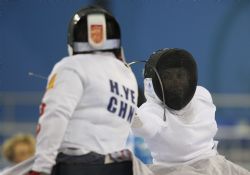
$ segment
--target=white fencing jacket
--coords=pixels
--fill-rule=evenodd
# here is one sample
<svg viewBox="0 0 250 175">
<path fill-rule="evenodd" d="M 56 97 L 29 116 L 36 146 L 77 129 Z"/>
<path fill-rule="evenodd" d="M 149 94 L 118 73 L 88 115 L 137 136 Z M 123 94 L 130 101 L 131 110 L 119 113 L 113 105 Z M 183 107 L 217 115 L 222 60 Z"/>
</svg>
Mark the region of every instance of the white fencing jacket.
<svg viewBox="0 0 250 175">
<path fill-rule="evenodd" d="M 130 129 L 130 125 L 136 109 L 138 93 L 136 78 L 130 68 L 120 61 L 111 53 L 100 53 L 94 54 L 82 54 L 64 58 L 54 66 L 53 70 L 50 74 L 46 92 L 42 100 L 41 109 L 41 114 L 38 127 L 39 132 L 37 136 L 37 145 L 35 162 L 32 169 L 39 172 L 50 173 L 52 168 L 55 163 L 55 159 L 58 153 L 68 148 L 76 149 L 83 154 L 93 151 L 101 154 L 105 154 L 121 150 L 126 148 L 126 142 Z"/>
<path fill-rule="evenodd" d="M 215 119 L 215 112 L 216 108 L 213 103 L 210 93 L 204 88 L 200 86 L 197 86 L 195 94 L 192 100 L 186 107 L 179 111 L 176 111 L 166 108 L 166 121 L 163 121 L 164 110 L 164 106 L 155 93 L 151 79 L 148 78 L 144 80 L 145 94 L 147 101 L 138 109 L 137 114 L 140 120 L 137 117 L 137 126 L 135 123 L 133 130 L 134 134 L 144 138 L 152 154 L 153 162 L 157 164 L 163 163 L 166 166 L 174 166 L 182 164 L 186 164 L 215 155 L 217 153 L 216 148 L 217 142 L 213 139 L 217 131 L 217 125 Z M 140 124 L 138 124 L 139 120 Z"/>
</svg>

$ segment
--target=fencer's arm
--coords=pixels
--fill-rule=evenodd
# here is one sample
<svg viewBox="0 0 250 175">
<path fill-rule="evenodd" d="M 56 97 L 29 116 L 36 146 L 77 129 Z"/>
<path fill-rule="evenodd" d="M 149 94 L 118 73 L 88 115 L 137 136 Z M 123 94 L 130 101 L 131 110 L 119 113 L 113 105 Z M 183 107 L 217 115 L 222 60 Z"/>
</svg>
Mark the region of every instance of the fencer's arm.
<svg viewBox="0 0 250 175">
<path fill-rule="evenodd" d="M 44 96 L 42 101 L 42 105 L 44 109 L 42 109 L 43 113 L 39 119 L 40 131 L 37 136 L 37 142 L 36 153 L 37 157 L 33 166 L 32 170 L 45 173 L 50 174 L 52 168 L 55 163 L 55 160 L 66 130 L 68 122 L 77 105 L 79 100 L 82 95 L 83 89 L 82 83 L 79 76 L 72 70 L 64 70 L 52 72 L 52 78 L 54 74 L 55 76 L 53 81 L 50 77 L 47 90 Z"/>
<path fill-rule="evenodd" d="M 138 111 L 135 116 L 132 122 L 132 124 L 131 126 L 133 134 L 134 134 L 141 137 L 146 138 L 150 138 L 154 136 L 160 129 L 160 128 L 156 120 L 157 119 L 155 115 L 150 113 L 151 112 L 145 112 Z"/>
</svg>

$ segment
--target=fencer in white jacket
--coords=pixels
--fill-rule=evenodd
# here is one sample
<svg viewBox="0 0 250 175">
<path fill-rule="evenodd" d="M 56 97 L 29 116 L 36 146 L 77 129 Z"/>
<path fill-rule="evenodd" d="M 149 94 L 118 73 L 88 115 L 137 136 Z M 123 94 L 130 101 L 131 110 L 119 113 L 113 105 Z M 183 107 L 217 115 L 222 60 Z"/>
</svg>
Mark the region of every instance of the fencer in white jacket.
<svg viewBox="0 0 250 175">
<path fill-rule="evenodd" d="M 194 59 L 192 55 L 183 49 L 162 49 L 151 55 L 151 56 L 145 67 L 144 92 L 147 101 L 139 107 L 132 127 L 134 134 L 144 138 L 152 154 L 153 159 L 153 163 L 150 167 L 153 172 L 158 175 L 176 174 L 177 175 L 183 174 L 194 175 L 202 174 L 217 175 L 227 174 L 228 175 L 240 174 L 245 175 L 250 173 L 248 171 L 220 156 L 217 151 L 217 141 L 213 140 L 217 130 L 217 126 L 215 118 L 215 114 L 216 108 L 213 102 L 211 95 L 208 90 L 201 86 L 197 86 L 197 67 Z"/>
<path fill-rule="evenodd" d="M 152 172 L 135 157 L 131 152 L 127 150 L 126 142 L 131 129 L 130 127 L 137 107 L 138 89 L 137 82 L 131 69 L 126 63 L 122 54 L 121 37 L 119 25 L 115 18 L 103 8 L 94 6 L 91 6 L 81 9 L 74 14 L 69 25 L 68 38 L 69 56 L 64 58 L 57 63 L 49 76 L 46 90 L 40 108 L 40 115 L 37 130 L 37 138 L 36 153 L 34 157 L 13 167 L 0 175 L 41 175 L 45 174 L 56 175 L 93 175 L 97 174 L 108 175 L 112 174 L 121 175 L 152 175 Z"/>
<path fill-rule="evenodd" d="M 147 175 L 152 174 L 150 170 L 139 162 L 130 152 L 126 150 L 126 143 L 130 130 L 130 126 L 134 116 L 137 105 L 138 92 L 137 82 L 131 69 L 126 63 L 122 54 L 121 37 L 119 25 L 115 18 L 107 11 L 100 7 L 91 6 L 81 9 L 74 14 L 69 24 L 68 37 L 69 56 L 62 59 L 56 64 L 48 78 L 48 84 L 40 108 L 40 116 L 37 129 L 37 141 L 35 157 L 24 162 L 14 167 L 3 175 L 21 175 L 25 174 L 30 170 L 29 175 L 40 175 L 44 174 L 59 175 L 77 175 L 81 174 L 92 175 L 97 174 L 108 175 L 112 174 L 121 175 L 142 174 Z"/>
</svg>

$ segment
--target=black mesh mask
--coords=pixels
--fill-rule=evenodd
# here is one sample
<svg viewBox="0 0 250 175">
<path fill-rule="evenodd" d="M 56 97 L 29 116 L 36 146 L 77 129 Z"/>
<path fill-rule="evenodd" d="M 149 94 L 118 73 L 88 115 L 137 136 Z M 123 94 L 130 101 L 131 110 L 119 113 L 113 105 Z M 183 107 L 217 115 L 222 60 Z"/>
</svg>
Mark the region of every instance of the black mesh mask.
<svg viewBox="0 0 250 175">
<path fill-rule="evenodd" d="M 170 108 L 176 110 L 180 110 L 186 106 L 190 102 L 194 95 L 196 89 L 197 83 L 197 68 L 196 63 L 193 57 L 190 53 L 183 49 L 173 48 L 175 49 L 163 49 L 156 52 L 151 55 L 145 67 L 145 78 L 152 78 L 154 89 L 158 97 L 163 101 L 163 97 L 162 90 L 158 77 L 156 75 L 155 71 L 152 70 L 152 67 L 155 67 L 160 77 L 163 87 L 164 94 L 165 100 L 165 104 Z"/>
</svg>

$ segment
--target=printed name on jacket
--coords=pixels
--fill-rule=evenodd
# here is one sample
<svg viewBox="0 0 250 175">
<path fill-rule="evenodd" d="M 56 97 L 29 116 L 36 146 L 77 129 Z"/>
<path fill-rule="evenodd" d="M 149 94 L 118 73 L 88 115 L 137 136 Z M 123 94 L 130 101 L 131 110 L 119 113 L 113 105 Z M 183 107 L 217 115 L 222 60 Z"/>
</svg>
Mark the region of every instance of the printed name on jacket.
<svg viewBox="0 0 250 175">
<path fill-rule="evenodd" d="M 110 90 L 113 95 L 110 97 L 107 109 L 109 112 L 117 114 L 120 117 L 127 120 L 130 124 L 132 120 L 132 118 L 134 115 L 136 102 L 135 95 L 135 91 L 126 87 L 126 86 L 118 84 L 116 81 L 110 80 L 109 79 L 110 89 Z M 135 105 L 129 105 L 132 104 L 128 102 L 133 102 L 131 103 Z"/>
</svg>

